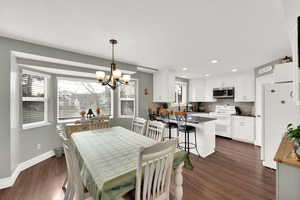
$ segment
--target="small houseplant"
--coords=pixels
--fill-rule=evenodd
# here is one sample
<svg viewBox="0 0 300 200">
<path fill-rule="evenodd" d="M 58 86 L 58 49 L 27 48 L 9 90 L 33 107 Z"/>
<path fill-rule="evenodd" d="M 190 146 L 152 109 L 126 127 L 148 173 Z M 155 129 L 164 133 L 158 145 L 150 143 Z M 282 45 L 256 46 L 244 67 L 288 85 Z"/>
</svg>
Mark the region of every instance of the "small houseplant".
<svg viewBox="0 0 300 200">
<path fill-rule="evenodd" d="M 287 130 L 286 134 L 288 138 L 292 141 L 294 141 L 294 152 L 297 153 L 297 151 L 300 146 L 300 125 L 299 125 L 295 128 L 292 126 L 294 125 L 290 123 L 289 125 L 288 123 Z"/>
</svg>

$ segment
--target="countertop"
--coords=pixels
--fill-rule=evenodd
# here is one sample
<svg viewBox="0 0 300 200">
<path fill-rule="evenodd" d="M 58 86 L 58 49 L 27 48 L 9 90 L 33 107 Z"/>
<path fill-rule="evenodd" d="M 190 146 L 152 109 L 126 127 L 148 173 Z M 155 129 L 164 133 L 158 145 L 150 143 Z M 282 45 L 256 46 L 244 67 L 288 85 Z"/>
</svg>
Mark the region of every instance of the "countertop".
<svg viewBox="0 0 300 200">
<path fill-rule="evenodd" d="M 201 117 L 192 116 L 191 119 L 192 117 L 192 121 L 194 121 L 198 123 L 206 122 L 216 120 L 215 118 Z M 189 120 L 188 121 L 189 123 Z"/>
<path fill-rule="evenodd" d="M 235 114 L 232 116 L 236 116 L 249 117 L 257 117 L 255 115 L 249 114 Z"/>
<path fill-rule="evenodd" d="M 300 162 L 297 158 L 295 154 L 294 152 L 293 154 L 293 142 L 287 139 L 289 138 L 285 137 L 282 140 L 280 145 L 278 149 L 274 159 L 275 161 L 289 165 L 300 168 Z"/>
</svg>

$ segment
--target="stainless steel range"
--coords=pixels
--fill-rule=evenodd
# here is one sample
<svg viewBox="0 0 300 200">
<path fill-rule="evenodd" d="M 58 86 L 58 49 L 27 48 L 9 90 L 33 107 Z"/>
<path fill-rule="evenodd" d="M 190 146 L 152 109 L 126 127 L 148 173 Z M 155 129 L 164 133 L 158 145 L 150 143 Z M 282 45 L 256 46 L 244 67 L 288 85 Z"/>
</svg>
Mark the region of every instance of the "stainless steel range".
<svg viewBox="0 0 300 200">
<path fill-rule="evenodd" d="M 216 112 L 210 112 L 209 115 L 217 119 L 216 122 L 216 135 L 217 135 L 230 138 L 232 137 L 231 132 L 231 125 L 232 121 L 231 119 L 231 115 L 236 114 L 236 111 L 235 106 L 219 105 L 217 105 L 215 111 Z"/>
</svg>

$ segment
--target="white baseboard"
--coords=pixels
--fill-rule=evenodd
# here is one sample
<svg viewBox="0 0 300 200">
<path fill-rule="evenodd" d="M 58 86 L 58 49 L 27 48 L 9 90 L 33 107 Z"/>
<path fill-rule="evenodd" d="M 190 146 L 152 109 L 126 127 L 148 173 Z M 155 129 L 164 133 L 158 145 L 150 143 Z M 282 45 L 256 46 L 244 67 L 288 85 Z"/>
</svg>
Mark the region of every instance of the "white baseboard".
<svg viewBox="0 0 300 200">
<path fill-rule="evenodd" d="M 18 165 L 11 176 L 9 177 L 0 179 L 0 189 L 1 189 L 13 186 L 18 176 L 22 171 L 31 167 L 51 157 L 55 155 L 53 150 L 47 152 L 19 164 Z"/>
</svg>

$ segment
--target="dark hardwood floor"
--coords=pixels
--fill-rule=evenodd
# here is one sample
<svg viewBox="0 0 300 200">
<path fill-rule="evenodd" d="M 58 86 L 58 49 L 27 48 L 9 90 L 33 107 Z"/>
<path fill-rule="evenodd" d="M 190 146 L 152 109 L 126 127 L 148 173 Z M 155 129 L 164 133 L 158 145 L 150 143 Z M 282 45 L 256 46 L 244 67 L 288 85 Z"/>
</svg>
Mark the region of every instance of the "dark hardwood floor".
<svg viewBox="0 0 300 200">
<path fill-rule="evenodd" d="M 216 152 L 212 155 L 204 159 L 199 158 L 195 156 L 191 156 L 194 168 L 193 172 L 185 169 L 183 173 L 184 177 L 184 200 L 271 200 L 275 199 L 275 191 L 276 182 L 275 171 L 262 167 L 259 157 L 259 148 L 251 145 L 221 138 L 217 138 Z M 63 200 L 63 193 L 61 189 L 66 173 L 66 165 L 64 159 L 51 158 L 22 172 L 19 176 L 13 187 L 0 190 L 0 200 Z"/>
</svg>

